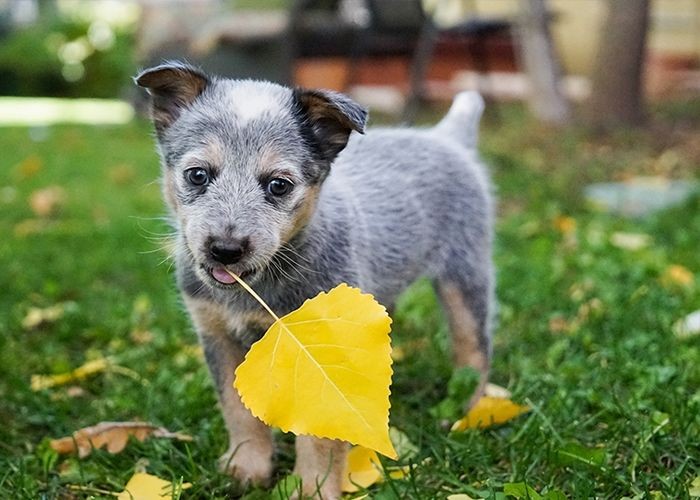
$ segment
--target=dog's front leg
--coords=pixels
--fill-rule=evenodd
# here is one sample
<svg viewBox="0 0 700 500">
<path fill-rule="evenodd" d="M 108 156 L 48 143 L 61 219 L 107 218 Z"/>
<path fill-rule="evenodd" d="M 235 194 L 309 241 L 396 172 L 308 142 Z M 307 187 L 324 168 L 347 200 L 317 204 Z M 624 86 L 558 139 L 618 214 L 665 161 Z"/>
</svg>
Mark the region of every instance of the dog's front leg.
<svg viewBox="0 0 700 500">
<path fill-rule="evenodd" d="M 229 473 L 243 483 L 263 485 L 268 484 L 272 474 L 273 443 L 270 428 L 250 413 L 243 405 L 237 392 L 233 386 L 235 368 L 243 361 L 245 350 L 232 335 L 224 312 L 211 304 L 186 298 L 186 304 L 190 312 L 204 350 L 204 355 L 216 387 L 225 422 L 229 435 L 229 449 L 220 459 L 219 463 L 222 470 Z"/>
<path fill-rule="evenodd" d="M 342 476 L 345 466 L 347 452 L 349 446 L 346 442 L 300 435 L 296 439 L 296 461 L 294 473 L 301 477 L 303 495 L 324 500 L 334 500 L 340 498 L 341 494 Z"/>
</svg>

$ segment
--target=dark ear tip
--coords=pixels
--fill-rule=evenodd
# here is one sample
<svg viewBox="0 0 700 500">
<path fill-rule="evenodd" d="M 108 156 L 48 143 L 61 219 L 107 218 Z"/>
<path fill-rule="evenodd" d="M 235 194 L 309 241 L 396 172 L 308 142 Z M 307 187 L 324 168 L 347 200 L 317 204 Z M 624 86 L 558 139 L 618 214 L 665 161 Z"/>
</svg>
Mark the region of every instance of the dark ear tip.
<svg viewBox="0 0 700 500">
<path fill-rule="evenodd" d="M 150 70 L 144 70 L 132 78 L 133 82 L 137 85 L 144 88 L 149 87 L 148 82 L 148 78 Z"/>
<path fill-rule="evenodd" d="M 179 61 L 167 61 L 163 63 L 140 71 L 133 79 L 134 83 L 139 86 L 147 88 L 157 88 L 163 81 L 163 76 L 177 74 L 194 76 L 205 82 L 209 82 L 208 76 L 200 69 L 186 63 Z"/>
</svg>

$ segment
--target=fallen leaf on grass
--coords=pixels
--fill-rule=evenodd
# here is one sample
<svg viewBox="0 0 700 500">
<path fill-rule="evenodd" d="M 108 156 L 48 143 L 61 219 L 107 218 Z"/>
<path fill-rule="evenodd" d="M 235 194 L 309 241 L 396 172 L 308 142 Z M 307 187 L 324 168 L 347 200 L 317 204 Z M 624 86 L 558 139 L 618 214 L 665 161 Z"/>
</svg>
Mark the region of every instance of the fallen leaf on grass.
<svg viewBox="0 0 700 500">
<path fill-rule="evenodd" d="M 87 362 L 72 371 L 65 373 L 50 375 L 31 375 L 30 387 L 32 391 L 38 391 L 53 387 L 62 385 L 81 380 L 93 375 L 104 371 L 111 366 L 111 362 L 109 358 L 99 358 Z"/>
<path fill-rule="evenodd" d="M 447 496 L 445 500 L 475 500 L 470 496 L 464 493 L 459 493 L 457 494 L 452 494 Z"/>
<path fill-rule="evenodd" d="M 553 223 L 556 230 L 565 235 L 573 233 L 576 229 L 577 224 L 575 219 L 569 216 L 559 216 L 554 219 Z"/>
<path fill-rule="evenodd" d="M 304 302 L 300 308 L 281 318 L 277 317 L 249 286 L 232 274 L 234 278 L 265 307 L 276 320 L 261 339 L 254 344 L 236 370 L 234 384 L 245 406 L 259 419 L 284 431 L 346 441 L 373 449 L 391 458 L 397 457 L 388 434 L 389 390 L 392 375 L 389 336 L 391 320 L 384 307 L 377 303 L 372 296 L 344 284 Z"/>
<path fill-rule="evenodd" d="M 36 155 L 30 155 L 20 162 L 16 167 L 17 171 L 22 179 L 26 179 L 32 177 L 42 170 L 43 164 L 42 159 Z"/>
<path fill-rule="evenodd" d="M 690 497 L 700 497 L 700 476 L 698 476 L 692 481 L 688 490 L 688 493 Z"/>
<path fill-rule="evenodd" d="M 641 233 L 634 233 L 616 232 L 611 235 L 610 240 L 612 245 L 618 248 L 626 250 L 634 251 L 642 249 L 648 246 L 651 242 L 651 238 L 649 235 Z"/>
<path fill-rule="evenodd" d="M 45 324 L 54 322 L 63 317 L 65 310 L 65 304 L 56 304 L 47 308 L 30 307 L 22 321 L 22 325 L 25 330 L 31 330 Z"/>
<path fill-rule="evenodd" d="M 29 205 L 36 216 L 45 218 L 53 216 L 57 214 L 63 206 L 66 197 L 64 189 L 59 186 L 51 186 L 33 192 L 29 198 Z"/>
<path fill-rule="evenodd" d="M 700 309 L 689 314 L 675 323 L 673 327 L 673 331 L 677 338 L 688 338 L 700 334 Z"/>
<path fill-rule="evenodd" d="M 694 282 L 694 274 L 684 266 L 675 264 L 677 265 L 669 265 L 663 272 L 660 279 L 662 284 L 667 287 L 675 286 L 686 287 L 690 287 Z"/>
<path fill-rule="evenodd" d="M 465 417 L 455 422 L 452 426 L 451 431 L 462 431 L 472 428 L 486 428 L 494 425 L 498 425 L 509 421 L 520 415 L 530 411 L 529 407 L 513 403 L 510 399 L 493 397 L 487 396 L 483 396 L 467 413 Z"/>
<path fill-rule="evenodd" d="M 60 454 L 67 454 L 77 451 L 80 458 L 87 456 L 95 449 L 99 449 L 106 446 L 107 452 L 115 454 L 121 452 L 125 447 L 131 435 L 138 440 L 143 441 L 149 437 L 176 439 L 182 441 L 192 441 L 192 437 L 188 435 L 169 431 L 167 429 L 143 422 L 103 422 L 93 426 L 84 428 L 77 431 L 71 436 L 49 441 L 51 448 Z"/>
<path fill-rule="evenodd" d="M 506 399 L 510 399 L 512 395 L 510 391 L 505 388 L 492 383 L 487 383 L 484 390 L 484 395 L 496 398 Z"/>
<path fill-rule="evenodd" d="M 343 492 L 352 493 L 368 487 L 376 483 L 383 481 L 384 476 L 378 455 L 375 451 L 361 446 L 354 446 L 348 453 L 345 468 L 343 475 L 343 482 L 341 488 Z M 409 472 L 411 467 L 405 466 L 387 470 L 388 475 L 393 479 L 403 479 Z"/>
<path fill-rule="evenodd" d="M 172 482 L 164 480 L 152 475 L 146 473 L 136 472 L 126 485 L 124 491 L 117 495 L 117 500 L 161 500 L 164 498 L 178 498 L 180 491 L 191 487 L 191 483 L 183 483 L 180 485 L 175 485 L 175 492 Z"/>
<path fill-rule="evenodd" d="M 398 456 L 402 459 L 407 459 L 415 457 L 419 451 L 418 447 L 410 440 L 406 434 L 394 427 L 390 427 L 389 430 L 390 439 Z"/>
<path fill-rule="evenodd" d="M 380 462 L 376 452 L 367 448 L 355 446 L 348 453 L 345 471 L 344 470 L 343 477 L 342 491 L 347 492 L 354 492 L 366 488 L 382 479 Z"/>
</svg>

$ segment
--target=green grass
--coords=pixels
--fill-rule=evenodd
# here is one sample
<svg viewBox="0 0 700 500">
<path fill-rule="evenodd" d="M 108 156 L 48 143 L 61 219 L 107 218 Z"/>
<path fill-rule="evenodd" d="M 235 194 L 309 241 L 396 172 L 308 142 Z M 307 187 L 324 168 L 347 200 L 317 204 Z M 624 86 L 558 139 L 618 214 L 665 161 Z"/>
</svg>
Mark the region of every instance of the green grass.
<svg viewBox="0 0 700 500">
<path fill-rule="evenodd" d="M 524 482 L 542 494 L 560 489 L 568 498 L 687 497 L 689 484 L 700 474 L 700 337 L 678 340 L 670 327 L 678 319 L 700 307 L 700 286 L 666 284 L 661 277 L 669 265 L 680 265 L 700 274 L 700 199 L 637 222 L 591 211 L 584 203 L 580 191 L 585 183 L 643 173 L 696 176 L 700 155 L 693 141 L 700 127 L 690 110 L 698 108 L 696 102 L 662 108 L 649 131 L 620 131 L 605 137 L 595 137 L 578 128 L 556 132 L 534 125 L 519 108 L 503 108 L 500 122 L 486 124 L 481 148 L 492 169 L 500 204 L 496 251 L 500 308 L 492 380 L 512 390 L 514 400 L 532 405 L 534 411 L 504 426 L 452 435 L 427 410 L 443 398 L 451 372 L 446 327 L 428 284 L 420 282 L 405 295 L 396 313 L 393 339 L 408 355 L 395 365 L 391 421 L 420 448 L 409 480 L 390 480 L 371 489 L 372 498 L 442 499 L 453 492 L 502 499 L 509 483 Z M 158 164 L 146 123 L 118 127 L 56 127 L 48 130 L 2 129 L 0 137 L 0 379 L 0 498 L 110 497 L 100 491 L 120 491 L 137 467 L 164 478 L 194 483 L 182 498 L 224 498 L 245 493 L 227 477 L 216 472 L 215 460 L 226 449 L 226 436 L 206 368 L 193 346 L 197 341 L 181 307 L 160 237 L 167 232 L 157 180 Z M 131 443 L 117 456 L 98 450 L 85 459 L 56 456 L 46 441 L 100 421 L 141 419 L 193 435 L 193 443 L 158 440 Z M 31 392 L 30 375 L 65 372 L 99 356 L 112 356 L 124 370 L 109 371 L 78 383 L 83 393 L 63 387 Z M 32 192 L 53 184 L 64 188 L 65 202 L 59 214 L 37 226 L 27 200 Z M 28 331 L 21 324 L 30 307 L 44 307 L 66 303 L 63 318 Z M 610 244 L 610 236 L 617 231 L 649 234 L 652 244 L 640 250 L 622 250 Z M 289 472 L 293 463 L 292 439 L 280 435 L 278 478 Z M 563 215 L 576 221 L 575 231 L 565 234 L 556 228 Z M 252 491 L 247 498 L 267 498 L 265 491 Z"/>
</svg>

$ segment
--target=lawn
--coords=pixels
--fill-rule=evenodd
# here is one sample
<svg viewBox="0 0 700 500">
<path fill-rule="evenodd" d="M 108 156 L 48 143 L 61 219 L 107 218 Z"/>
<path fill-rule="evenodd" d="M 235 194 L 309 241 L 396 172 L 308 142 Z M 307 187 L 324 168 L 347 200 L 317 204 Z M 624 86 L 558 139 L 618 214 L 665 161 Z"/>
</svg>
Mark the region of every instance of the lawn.
<svg viewBox="0 0 700 500">
<path fill-rule="evenodd" d="M 681 338 L 674 334 L 673 323 L 700 307 L 700 197 L 643 219 L 632 220 L 596 211 L 584 202 L 582 188 L 588 182 L 622 179 L 638 174 L 698 178 L 700 100 L 668 104 L 655 110 L 650 128 L 596 136 L 578 128 L 553 132 L 530 121 L 520 107 L 502 107 L 499 120 L 486 120 L 481 149 L 491 168 L 499 199 L 496 251 L 499 307 L 492 381 L 512 391 L 514 401 L 529 405 L 533 411 L 503 426 L 452 434 L 428 410 L 444 397 L 451 372 L 445 324 L 428 284 L 420 282 L 405 295 L 396 311 L 393 338 L 405 355 L 395 366 L 391 420 L 419 449 L 411 476 L 371 487 L 371 498 L 443 499 L 456 492 L 479 498 L 504 498 L 504 484 L 524 482 L 540 494 L 561 492 L 569 498 L 685 498 L 700 472 L 700 336 Z M 266 491 L 244 491 L 216 469 L 216 459 L 226 448 L 226 438 L 211 382 L 176 291 L 167 250 L 167 226 L 158 186 L 158 165 L 147 123 L 135 122 L 126 126 L 100 127 L 59 126 L 48 129 L 3 128 L 0 133 L 0 401 L 0 498 L 112 498 L 138 468 L 166 479 L 193 483 L 182 498 L 268 498 Z M 47 441 L 99 422 L 139 419 L 192 435 L 192 443 L 157 439 L 131 443 L 117 455 L 99 449 L 86 458 L 56 455 Z M 80 381 L 34 392 L 30 387 L 31 375 L 61 373 L 106 356 L 115 366 Z M 294 463 L 290 436 L 279 436 L 278 479 L 288 473 Z M 26 324 L 31 309 L 54 307 L 55 315 L 37 326 Z"/>
</svg>

